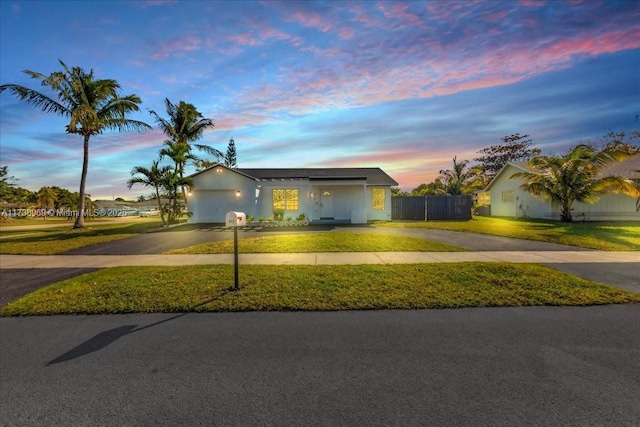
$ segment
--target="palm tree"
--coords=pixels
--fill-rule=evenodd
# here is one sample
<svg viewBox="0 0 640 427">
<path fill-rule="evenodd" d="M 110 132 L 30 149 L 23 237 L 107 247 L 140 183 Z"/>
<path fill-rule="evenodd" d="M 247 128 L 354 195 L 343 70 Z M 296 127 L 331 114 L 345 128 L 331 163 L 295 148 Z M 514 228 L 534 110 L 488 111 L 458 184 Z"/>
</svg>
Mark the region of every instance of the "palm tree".
<svg viewBox="0 0 640 427">
<path fill-rule="evenodd" d="M 197 110 L 193 104 L 187 103 L 181 101 L 176 105 L 171 102 L 168 98 L 165 98 L 166 111 L 169 118 L 167 119 L 161 117 L 154 111 L 150 109 L 150 113 L 162 130 L 170 139 L 164 143 L 169 147 L 160 152 L 161 156 L 166 155 L 170 152 L 174 153 L 175 171 L 182 179 L 184 176 L 184 170 L 187 160 L 196 161 L 198 158 L 191 153 L 193 147 L 209 154 L 217 156 L 218 160 L 225 155 L 216 149 L 207 145 L 197 144 L 191 144 L 195 141 L 201 138 L 205 130 L 214 126 L 212 120 L 204 117 Z M 184 187 L 181 189 L 186 200 L 186 195 Z"/>
<path fill-rule="evenodd" d="M 445 193 L 451 195 L 459 195 L 472 193 L 476 190 L 484 188 L 484 182 L 482 178 L 481 168 L 477 167 L 467 168 L 469 161 L 465 160 L 459 163 L 457 161 L 457 157 L 454 156 L 453 161 L 453 169 L 439 171 L 440 175 L 437 180 L 443 183 L 445 188 Z"/>
<path fill-rule="evenodd" d="M 611 164 L 625 159 L 630 155 L 607 146 L 599 150 L 589 145 L 579 144 L 560 156 L 537 156 L 531 159 L 528 164 L 532 171 L 513 174 L 510 178 L 521 178 L 525 181 L 520 187 L 535 197 L 555 203 L 561 206 L 561 220 L 565 222 L 572 222 L 571 210 L 574 202 L 595 203 L 606 193 L 628 194 L 636 197 L 640 195 L 640 191 L 632 181 L 618 176 L 601 176 L 602 169 Z"/>
<path fill-rule="evenodd" d="M 180 177 L 175 171 L 170 169 L 162 175 L 160 180 L 163 188 L 166 192 L 169 202 L 166 208 L 168 215 L 168 224 L 177 223 L 182 213 L 182 209 L 186 204 L 179 203 L 180 198 L 179 188 L 183 188 L 186 186 L 191 186 L 193 181 L 190 177 Z"/>
<path fill-rule="evenodd" d="M 149 125 L 143 122 L 126 118 L 127 114 L 139 110 L 140 98 L 135 95 L 119 96 L 118 92 L 121 87 L 114 79 L 94 79 L 93 70 L 88 73 L 80 67 L 69 68 L 60 60 L 62 70 L 53 72 L 48 77 L 40 73 L 27 70 L 22 71 L 33 78 L 41 81 L 41 85 L 49 87 L 56 94 L 57 100 L 33 89 L 14 84 L 0 85 L 0 92 L 8 90 L 20 99 L 46 112 L 69 118 L 69 123 L 66 127 L 66 133 L 82 135 L 84 152 L 78 204 L 78 216 L 73 228 L 84 228 L 85 190 L 89 157 L 89 142 L 91 137 L 107 130 L 127 131 L 152 129 Z"/>
<path fill-rule="evenodd" d="M 40 206 L 44 211 L 44 217 L 46 220 L 46 212 L 50 205 L 52 208 L 57 200 L 57 195 L 55 191 L 50 187 L 42 187 L 37 194 L 37 201 Z"/>
<path fill-rule="evenodd" d="M 163 226 L 166 225 L 164 214 L 161 203 L 160 190 L 163 186 L 164 176 L 171 172 L 171 166 L 159 166 L 160 160 L 154 160 L 150 169 L 142 166 L 135 166 L 131 172 L 132 178 L 126 182 L 128 187 L 130 190 L 134 184 L 141 184 L 147 187 L 153 187 L 155 191 L 155 194 Z"/>
</svg>

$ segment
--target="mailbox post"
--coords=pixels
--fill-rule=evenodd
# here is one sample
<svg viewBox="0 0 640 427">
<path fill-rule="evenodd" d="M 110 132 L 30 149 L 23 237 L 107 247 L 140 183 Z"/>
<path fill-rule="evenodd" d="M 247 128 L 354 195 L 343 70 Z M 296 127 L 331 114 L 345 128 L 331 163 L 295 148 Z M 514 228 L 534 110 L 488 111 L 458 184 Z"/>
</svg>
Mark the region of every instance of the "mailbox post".
<svg viewBox="0 0 640 427">
<path fill-rule="evenodd" d="M 241 212 L 230 211 L 226 214 L 225 219 L 225 223 L 227 227 L 232 227 L 234 231 L 234 288 L 235 290 L 239 289 L 239 271 L 238 266 L 239 262 L 238 249 L 238 236 L 237 231 L 239 226 L 246 226 L 246 217 L 245 213 Z"/>
</svg>

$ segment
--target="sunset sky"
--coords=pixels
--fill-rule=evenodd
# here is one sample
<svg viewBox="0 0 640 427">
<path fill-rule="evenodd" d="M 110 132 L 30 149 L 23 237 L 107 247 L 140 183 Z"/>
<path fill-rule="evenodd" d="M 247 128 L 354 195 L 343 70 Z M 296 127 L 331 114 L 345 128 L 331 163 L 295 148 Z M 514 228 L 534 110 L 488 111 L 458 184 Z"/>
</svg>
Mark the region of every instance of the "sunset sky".
<svg viewBox="0 0 640 427">
<path fill-rule="evenodd" d="M 142 98 L 141 112 L 130 117 L 152 124 L 155 130 L 144 133 L 108 133 L 92 137 L 87 191 L 93 198 L 134 197 L 152 192 L 143 188 L 126 189 L 132 166 L 150 166 L 165 138 L 147 111 L 152 109 L 164 116 L 164 98 L 192 103 L 206 117 L 213 119 L 216 126 L 199 141 L 224 151 L 231 136 L 236 140 L 239 167 L 382 167 L 405 191 L 436 178 L 439 170 L 451 167 L 451 157 L 472 160 L 480 149 L 499 143 L 502 136 L 514 133 L 529 134 L 544 154 L 558 153 L 583 140 L 599 142 L 605 133 L 640 130 L 640 2 L 587 0 L 453 1 L 285 1 L 4 1 L 0 1 L 0 84 L 14 83 L 40 89 L 39 83 L 20 72 L 26 69 L 48 74 L 61 68 L 57 60 L 95 72 L 96 77 L 116 79 L 122 86 L 122 95 L 135 94 Z M 5 92 L 0 97 L 0 166 L 8 165 L 19 186 L 34 190 L 50 184 L 78 191 L 82 159 L 82 138 L 64 133 L 66 119 L 44 113 Z"/>
</svg>

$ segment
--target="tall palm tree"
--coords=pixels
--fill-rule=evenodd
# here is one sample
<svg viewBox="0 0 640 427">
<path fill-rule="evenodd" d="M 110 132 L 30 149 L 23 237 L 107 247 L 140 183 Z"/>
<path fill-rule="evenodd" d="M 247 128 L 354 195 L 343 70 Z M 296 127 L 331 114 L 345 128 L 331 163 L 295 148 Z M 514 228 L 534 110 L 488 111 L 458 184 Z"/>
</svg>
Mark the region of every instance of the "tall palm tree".
<svg viewBox="0 0 640 427">
<path fill-rule="evenodd" d="M 177 105 L 172 103 L 168 98 L 165 98 L 165 104 L 168 120 L 162 117 L 154 111 L 150 109 L 150 113 L 162 130 L 170 139 L 164 143 L 168 146 L 168 151 L 162 150 L 161 155 L 169 155 L 168 152 L 173 152 L 175 156 L 173 159 L 175 163 L 175 169 L 180 178 L 184 178 L 184 169 L 188 160 L 196 161 L 198 157 L 192 154 L 192 148 L 217 156 L 218 160 L 224 156 L 222 152 L 208 145 L 196 144 L 194 142 L 201 138 L 205 130 L 214 127 L 213 120 L 203 117 L 193 104 L 180 101 Z M 186 193 L 183 186 L 182 191 L 186 201 Z"/>
<path fill-rule="evenodd" d="M 55 93 L 56 99 L 30 88 L 14 84 L 0 85 L 0 92 L 8 90 L 20 99 L 46 112 L 69 118 L 69 123 L 66 127 L 66 133 L 82 135 L 83 139 L 83 162 L 79 193 L 78 216 L 73 228 L 84 228 L 85 190 L 89 158 L 89 142 L 91 137 L 107 130 L 127 131 L 133 130 L 140 131 L 152 128 L 144 122 L 125 118 L 127 114 L 139 110 L 140 98 L 135 95 L 119 96 L 120 85 L 113 79 L 94 79 L 93 69 L 88 72 L 79 67 L 70 68 L 63 62 L 59 60 L 63 70 L 53 72 L 49 76 L 36 72 L 25 70 L 23 72 L 33 78 L 41 81 L 41 85 L 49 88 Z"/>
<path fill-rule="evenodd" d="M 456 195 L 469 194 L 476 190 L 484 188 L 484 183 L 480 167 L 467 168 L 469 161 L 465 160 L 461 162 L 457 162 L 457 157 L 454 155 L 453 162 L 453 169 L 441 170 L 438 179 L 440 181 L 445 185 L 445 194 Z"/>
<path fill-rule="evenodd" d="M 160 160 L 154 160 L 151 167 L 147 168 L 142 166 L 135 166 L 131 172 L 132 178 L 127 181 L 128 188 L 131 189 L 134 184 L 141 184 L 147 187 L 153 187 L 154 189 L 157 202 L 163 226 L 166 225 L 164 214 L 161 203 L 160 190 L 163 186 L 164 176 L 171 172 L 171 166 L 159 166 Z"/>
<path fill-rule="evenodd" d="M 589 145 L 579 144 L 560 156 L 536 156 L 528 162 L 532 171 L 513 174 L 510 178 L 521 178 L 525 181 L 520 187 L 535 197 L 555 203 L 561 206 L 561 220 L 565 222 L 572 222 L 571 210 L 574 202 L 595 203 L 605 194 L 609 193 L 626 194 L 636 197 L 640 195 L 640 191 L 632 181 L 618 176 L 601 176 L 601 172 L 604 167 L 627 158 L 630 154 L 607 147 L 598 150 Z"/>
</svg>

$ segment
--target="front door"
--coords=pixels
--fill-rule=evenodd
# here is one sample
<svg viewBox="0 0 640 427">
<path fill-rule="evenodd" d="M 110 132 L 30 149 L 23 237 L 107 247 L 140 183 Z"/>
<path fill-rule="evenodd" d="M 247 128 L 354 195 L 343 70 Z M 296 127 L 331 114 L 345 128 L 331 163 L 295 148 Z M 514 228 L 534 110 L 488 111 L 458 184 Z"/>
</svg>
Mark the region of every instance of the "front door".
<svg viewBox="0 0 640 427">
<path fill-rule="evenodd" d="M 332 190 L 322 189 L 320 192 L 321 196 L 320 201 L 320 215 L 321 219 L 334 219 L 333 206 L 333 201 Z"/>
</svg>

